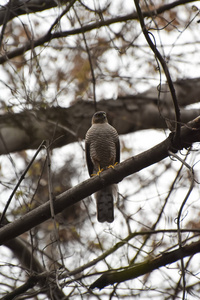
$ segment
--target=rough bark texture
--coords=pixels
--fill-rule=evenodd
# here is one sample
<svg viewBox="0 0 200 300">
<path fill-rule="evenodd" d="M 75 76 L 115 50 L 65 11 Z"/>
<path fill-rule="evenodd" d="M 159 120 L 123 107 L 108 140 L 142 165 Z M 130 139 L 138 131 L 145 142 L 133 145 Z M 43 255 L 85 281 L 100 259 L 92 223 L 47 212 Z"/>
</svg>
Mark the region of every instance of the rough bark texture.
<svg viewBox="0 0 200 300">
<path fill-rule="evenodd" d="M 91 124 L 91 118 L 94 112 L 94 105 L 92 101 L 84 101 L 80 100 L 68 108 L 57 107 L 53 107 L 45 109 L 27 110 L 18 114 L 8 113 L 0 116 L 0 154 L 5 154 L 9 152 L 14 152 L 29 149 L 36 149 L 44 139 L 52 142 L 51 148 L 60 147 L 84 138 L 86 132 Z M 151 128 L 158 129 L 167 128 L 167 125 L 173 128 L 174 114 L 169 93 L 161 93 L 161 100 L 157 98 L 158 93 L 156 88 L 152 88 L 144 93 L 132 96 L 120 97 L 115 100 L 105 100 L 99 101 L 97 106 L 98 110 L 103 110 L 107 112 L 109 123 L 116 128 L 119 134 L 124 134 L 133 132 L 137 130 L 149 129 Z M 181 119 L 182 123 L 186 123 L 199 115 L 199 109 L 187 109 L 187 105 L 198 103 L 200 99 L 200 81 L 197 77 L 196 79 L 180 80 L 175 83 L 176 92 L 181 110 Z"/>
<path fill-rule="evenodd" d="M 200 117 L 198 117 L 181 128 L 181 135 L 178 149 L 175 149 L 175 145 L 173 145 L 173 140 L 170 136 L 164 141 L 152 148 L 134 157 L 132 157 L 124 161 L 115 167 L 114 171 L 110 169 L 102 172 L 101 176 L 95 176 L 79 184 L 56 197 L 54 203 L 54 212 L 57 214 L 66 208 L 76 203 L 104 187 L 122 181 L 126 177 L 162 160 L 170 155 L 169 150 L 176 152 L 177 151 L 190 146 L 195 142 L 200 142 Z M 0 244 L 3 244 L 36 226 L 42 223 L 51 217 L 50 205 L 49 201 L 27 213 L 19 219 L 7 225 L 0 229 Z"/>
</svg>

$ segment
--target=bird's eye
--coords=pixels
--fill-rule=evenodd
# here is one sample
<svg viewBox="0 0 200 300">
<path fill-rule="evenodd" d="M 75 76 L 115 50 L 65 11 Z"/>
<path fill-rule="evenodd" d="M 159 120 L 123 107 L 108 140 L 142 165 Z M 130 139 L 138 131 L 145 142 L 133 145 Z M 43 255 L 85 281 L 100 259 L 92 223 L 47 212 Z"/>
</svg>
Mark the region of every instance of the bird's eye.
<svg viewBox="0 0 200 300">
<path fill-rule="evenodd" d="M 96 113 L 95 114 L 96 119 L 97 118 L 106 119 L 106 113 L 102 112 L 98 112 Z"/>
</svg>

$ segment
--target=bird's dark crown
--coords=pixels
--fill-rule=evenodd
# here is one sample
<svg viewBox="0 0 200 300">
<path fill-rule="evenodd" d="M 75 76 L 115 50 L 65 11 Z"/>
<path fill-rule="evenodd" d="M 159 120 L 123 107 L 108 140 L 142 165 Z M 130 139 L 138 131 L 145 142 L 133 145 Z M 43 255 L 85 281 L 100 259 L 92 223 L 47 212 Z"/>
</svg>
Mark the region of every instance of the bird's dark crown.
<svg viewBox="0 0 200 300">
<path fill-rule="evenodd" d="M 103 111 L 99 111 L 97 112 L 93 115 L 92 122 L 92 124 L 105 123 L 109 122 L 107 120 L 106 113 Z"/>
</svg>

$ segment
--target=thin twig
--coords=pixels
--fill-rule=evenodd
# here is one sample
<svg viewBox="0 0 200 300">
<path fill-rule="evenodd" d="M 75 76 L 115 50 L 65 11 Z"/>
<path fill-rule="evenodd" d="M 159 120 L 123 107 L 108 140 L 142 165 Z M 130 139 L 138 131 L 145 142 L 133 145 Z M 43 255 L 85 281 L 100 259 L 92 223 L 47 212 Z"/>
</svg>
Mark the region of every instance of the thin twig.
<svg viewBox="0 0 200 300">
<path fill-rule="evenodd" d="M 92 78 L 93 92 L 94 103 L 94 107 L 95 111 L 97 111 L 96 94 L 96 80 L 95 76 L 94 71 L 90 49 L 89 49 L 85 35 L 85 34 L 83 31 L 82 34 L 85 45 L 88 56 Z M 75 9 L 74 10 L 74 11 L 78 21 L 81 28 L 83 27 L 79 17 Z"/>
<path fill-rule="evenodd" d="M 92 289 L 97 288 L 101 289 L 109 285 L 117 283 L 124 282 L 127 280 L 131 280 L 143 275 L 150 273 L 155 270 L 159 269 L 159 268 L 175 262 L 182 258 L 190 256 L 200 252 L 199 241 L 192 243 L 183 247 L 183 252 L 180 248 L 173 251 L 159 255 L 153 258 L 152 259 L 150 255 L 146 260 L 131 267 L 126 267 L 122 269 L 113 269 L 110 271 L 104 272 L 103 275 L 94 282 L 92 284 L 90 287 Z"/>
<path fill-rule="evenodd" d="M 78 137 L 76 132 L 75 134 L 75 131 L 72 130 L 66 126 L 63 125 L 58 123 L 59 122 L 55 122 L 51 120 L 47 120 L 47 122 L 54 125 L 59 128 L 63 129 L 68 133 L 77 138 L 78 141 Z"/>
<path fill-rule="evenodd" d="M 181 124 L 180 117 L 180 111 L 174 87 L 166 62 L 159 51 L 156 46 L 154 37 L 152 33 L 148 31 L 145 25 L 144 20 L 143 14 L 140 7 L 139 2 L 138 0 L 134 0 L 134 1 L 138 15 L 139 20 L 140 22 L 141 28 L 145 38 L 151 49 L 162 66 L 163 70 L 165 74 L 170 91 L 172 97 L 175 113 L 175 129 L 174 144 L 178 143 L 180 135 L 180 128 Z M 152 41 L 150 35 L 154 38 L 154 44 Z"/>
<path fill-rule="evenodd" d="M 8 200 L 1 216 L 0 223 L 0 227 L 2 226 L 2 222 L 6 213 L 7 210 L 15 193 L 23 180 L 24 179 L 26 174 L 34 161 L 38 154 L 41 150 L 44 145 L 45 145 L 45 141 L 42 141 L 42 142 L 38 148 L 36 152 L 28 165 L 22 174 L 18 182 L 12 192 Z"/>
<path fill-rule="evenodd" d="M 171 185 L 169 192 L 167 196 L 160 212 L 155 223 L 154 224 L 151 228 L 152 231 L 156 229 L 156 227 L 158 224 L 160 220 L 166 206 L 170 196 L 174 189 L 175 184 L 179 176 L 183 166 L 181 166 L 181 167 L 178 171 L 174 180 Z M 146 235 L 144 240 L 141 246 L 132 260 L 130 261 L 130 265 L 133 265 L 138 256 L 140 252 L 143 248 L 147 242 L 150 237 L 150 235 Z"/>
<path fill-rule="evenodd" d="M 177 159 L 184 165 L 188 168 L 191 175 L 191 177 L 190 186 L 186 195 L 182 203 L 178 213 L 177 222 L 178 240 L 179 247 L 181 250 L 182 246 L 181 230 L 180 225 L 181 217 L 183 209 L 192 191 L 194 186 L 194 171 L 192 167 L 188 164 L 187 164 L 185 160 L 183 160 L 177 155 L 170 151 L 169 150 L 169 154 Z M 181 265 L 183 284 L 183 289 L 182 300 L 186 299 L 185 298 L 186 288 L 185 274 L 185 270 L 184 261 L 182 257 L 181 259 Z M 186 159 L 187 155 L 185 158 Z"/>
<path fill-rule="evenodd" d="M 15 299 L 15 297 L 19 299 L 20 298 L 16 297 L 26 292 L 30 289 L 34 287 L 38 282 L 40 278 L 40 277 L 36 275 L 31 275 L 33 276 L 30 276 L 26 282 L 22 285 L 18 287 L 13 291 L 9 293 L 0 299 L 3 300 L 10 300 Z"/>
<path fill-rule="evenodd" d="M 193 189 L 194 185 L 194 176 L 193 171 L 190 170 L 191 176 L 191 180 L 189 189 L 185 197 L 179 210 L 177 221 L 178 237 L 179 247 L 182 248 L 182 243 L 180 227 L 180 221 L 183 209 Z M 183 300 L 185 299 L 186 285 L 185 276 L 185 272 L 184 261 L 182 257 L 181 259 L 182 276 L 183 280 L 183 293 L 182 298 Z"/>
<path fill-rule="evenodd" d="M 10 13 L 12 6 L 12 4 L 13 0 L 10 0 L 8 4 L 5 6 L 3 7 L 6 7 L 6 12 L 4 16 L 3 24 L 0 36 L 0 49 L 1 47 L 4 35 L 4 33 L 6 29 L 7 23 L 9 20 Z"/>
<path fill-rule="evenodd" d="M 161 229 L 157 230 L 151 230 L 147 231 L 133 232 L 128 235 L 128 236 L 117 243 L 111 248 L 106 251 L 100 255 L 96 258 L 86 264 L 79 267 L 71 271 L 64 272 L 61 274 L 61 278 L 65 278 L 66 276 L 70 276 L 75 275 L 82 272 L 86 269 L 95 265 L 99 262 L 103 260 L 105 260 L 106 257 L 112 254 L 120 248 L 124 246 L 125 245 L 127 245 L 130 240 L 138 236 L 143 236 L 156 234 L 163 233 L 177 233 L 177 229 Z M 180 232 L 192 232 L 200 234 L 200 229 L 180 229 Z M 170 250 L 176 247 L 178 245 L 172 245 L 174 246 L 170 248 Z"/>
<path fill-rule="evenodd" d="M 141 153 L 122 162 L 115 167 L 115 172 L 110 172 L 113 170 L 107 170 L 101 174 L 107 186 L 122 181 L 125 177 L 135 173 L 160 161 L 169 156 L 168 150 L 171 144 L 171 136 L 165 139 L 165 140 L 151 148 Z M 13 238 L 23 233 L 33 227 L 38 225 L 51 217 L 49 206 L 49 201 L 31 211 L 25 214 L 24 216 L 5 227 L 0 229 L 0 244 L 4 243 L 8 240 Z M 102 188 L 102 180 L 97 176 L 95 176 L 83 182 L 57 196 L 54 205 L 56 214 L 60 213 L 63 209 L 75 204 L 90 195 L 94 193 Z M 183 149 L 187 144 L 187 148 L 195 142 L 199 142 L 200 122 L 200 117 L 197 118 L 189 122 L 187 126 L 182 127 L 181 134 L 182 144 L 180 145 Z"/>
<path fill-rule="evenodd" d="M 62 12 L 55 20 L 49 29 L 47 35 L 51 36 L 51 33 L 54 27 L 59 23 L 61 19 L 70 9 L 76 1 L 77 0 L 71 0 L 66 7 Z"/>
<path fill-rule="evenodd" d="M 137 14 L 135 13 L 131 13 L 126 15 L 114 17 L 106 20 L 100 21 L 99 20 L 96 22 L 88 24 L 80 28 L 76 28 L 71 30 L 56 32 L 49 35 L 48 32 L 46 34 L 34 41 L 33 45 L 29 42 L 28 42 L 24 45 L 13 50 L 0 57 L 0 64 L 2 64 L 8 60 L 15 57 L 23 54 L 27 51 L 31 49 L 33 46 L 36 47 L 43 45 L 53 39 L 58 38 L 67 37 L 72 35 L 81 34 L 79 33 L 90 31 L 95 29 L 98 28 L 121 22 L 125 22 L 129 20 L 137 20 L 138 18 Z M 186 3 L 195 2 L 195 0 L 179 0 L 171 3 L 160 6 L 156 11 L 157 15 L 158 15 L 173 8 Z M 144 17 L 149 17 L 156 13 L 154 9 L 149 12 L 144 12 Z"/>
<path fill-rule="evenodd" d="M 63 268 L 64 266 L 64 262 L 62 253 L 61 249 L 60 242 L 57 225 L 56 222 L 54 208 L 54 198 L 53 191 L 52 180 L 51 165 L 50 152 L 49 147 L 49 143 L 48 141 L 46 149 L 47 155 L 47 167 L 48 183 L 49 195 L 50 209 L 51 213 L 51 217 L 53 221 L 55 233 L 55 237 L 58 245 L 59 253 L 60 251 L 60 257 L 62 262 Z"/>
</svg>

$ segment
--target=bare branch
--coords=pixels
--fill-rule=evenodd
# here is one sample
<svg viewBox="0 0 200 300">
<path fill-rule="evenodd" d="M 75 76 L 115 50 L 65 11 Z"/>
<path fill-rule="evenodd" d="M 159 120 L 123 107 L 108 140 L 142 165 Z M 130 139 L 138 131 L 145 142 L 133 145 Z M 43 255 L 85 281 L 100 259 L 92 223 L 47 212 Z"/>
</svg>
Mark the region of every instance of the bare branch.
<svg viewBox="0 0 200 300">
<path fill-rule="evenodd" d="M 169 150 L 176 152 L 178 149 L 173 149 L 172 139 L 171 134 L 167 139 L 154 147 L 134 157 L 130 158 L 116 166 L 114 170 L 109 170 L 102 172 L 101 176 L 95 176 L 79 184 L 56 197 L 54 204 L 54 212 L 57 214 L 67 207 L 72 205 L 99 190 L 104 186 L 120 182 L 126 177 L 162 160 L 169 156 Z M 29 212 L 21 218 L 10 224 L 0 229 L 0 245 L 11 239 L 27 231 L 51 217 L 49 200 L 48 202 Z M 181 143 L 179 144 L 179 150 L 191 146 L 192 143 L 200 141 L 200 116 L 194 120 L 188 123 L 187 126 L 182 127 L 181 132 Z"/>
<path fill-rule="evenodd" d="M 116 271 L 114 270 L 110 272 L 105 273 L 90 286 L 91 289 L 97 288 L 101 289 L 111 284 L 123 282 L 127 280 L 133 279 L 157 269 L 168 264 L 175 262 L 180 259 L 200 252 L 200 243 L 199 241 L 170 252 L 166 253 L 165 253 L 154 259 L 150 260 L 137 264 L 130 268 L 128 267 L 122 271 Z"/>
<path fill-rule="evenodd" d="M 13 0 L 9 5 L 9 3 L 5 5 L 4 6 L 0 5 L 0 25 L 4 24 L 5 23 L 4 19 L 6 10 L 7 11 L 9 11 L 9 16 L 7 17 L 7 21 L 19 16 L 22 15 L 29 13 L 33 13 L 59 6 L 57 1 L 53 0 L 22 0 L 24 1 L 18 0 Z M 58 2 L 61 4 L 62 5 L 63 5 L 69 2 L 69 0 L 63 0 Z"/>
<path fill-rule="evenodd" d="M 180 115 L 180 111 L 177 99 L 175 90 L 167 64 L 159 51 L 156 46 L 155 43 L 153 43 L 150 37 L 150 33 L 151 34 L 147 29 L 144 22 L 144 18 L 138 0 L 134 0 L 138 14 L 138 15 L 143 33 L 150 47 L 161 64 L 166 77 L 171 94 L 174 106 L 175 112 L 175 137 L 174 137 L 176 142 L 178 143 L 180 134 L 180 128 L 181 124 Z"/>
<path fill-rule="evenodd" d="M 0 154 L 6 154 L 9 152 L 14 152 L 29 149 L 37 149 L 40 144 L 43 140 L 51 140 L 54 134 L 54 140 L 51 146 L 53 148 L 60 147 L 66 145 L 84 138 L 86 132 L 90 126 L 92 116 L 94 112 L 94 106 L 92 101 L 82 101 L 80 100 L 68 108 L 56 107 L 50 107 L 46 109 L 40 109 L 26 110 L 19 114 L 8 113 L 0 116 Z M 172 109 L 169 104 L 171 100 L 167 98 L 168 93 L 164 92 L 161 96 L 162 102 L 160 109 L 162 116 L 160 116 L 157 105 L 157 92 L 156 88 L 152 88 L 144 93 L 135 95 L 130 95 L 113 100 L 104 100 L 98 101 L 98 110 L 106 110 L 109 121 L 117 130 L 119 134 L 124 134 L 150 128 L 158 129 L 167 127 L 164 119 L 173 120 L 174 118 L 173 106 Z M 176 90 L 178 100 L 181 105 L 182 122 L 186 123 L 199 115 L 199 109 L 184 109 L 184 106 L 196 103 L 200 100 L 199 96 L 200 92 L 199 78 L 194 79 L 180 80 L 174 83 Z"/>
<path fill-rule="evenodd" d="M 92 78 L 93 92 L 94 108 L 94 112 L 98 111 L 97 110 L 96 95 L 96 80 L 93 66 L 92 59 L 89 47 L 88 46 L 86 38 L 84 32 L 82 32 L 82 34 L 84 42 L 88 56 L 88 59 L 90 66 Z M 82 26 L 81 21 L 78 15 L 78 14 L 74 8 L 74 11 L 78 20 L 79 23 L 82 28 Z"/>
<path fill-rule="evenodd" d="M 129 20 L 137 20 L 139 15 L 135 12 L 132 13 L 124 16 L 115 17 L 107 20 L 103 20 L 86 25 L 79 28 L 61 32 L 57 32 L 50 34 L 49 35 L 49 31 L 45 35 L 34 41 L 35 40 L 28 41 L 24 46 L 20 47 L 18 47 L 10 52 L 7 53 L 1 57 L 0 58 L 0 64 L 4 63 L 8 60 L 23 54 L 27 51 L 51 41 L 52 40 L 58 38 L 71 36 L 83 33 L 105 26 L 121 22 L 125 22 Z M 192 2 L 194 2 L 194 0 L 179 0 L 167 5 L 164 5 L 159 8 L 155 11 L 155 10 L 144 12 L 143 15 L 145 17 L 151 17 L 151 16 L 156 14 L 157 15 L 175 7 L 184 4 Z"/>
<path fill-rule="evenodd" d="M 24 179 L 26 174 L 34 161 L 36 158 L 38 154 L 41 150 L 45 143 L 44 141 L 43 141 L 36 152 L 28 165 L 24 171 L 16 185 L 11 194 L 7 202 L 0 219 L 0 226 L 1 226 L 7 210 L 10 204 L 13 197 L 21 183 Z"/>
<path fill-rule="evenodd" d="M 151 230 L 147 231 L 133 232 L 131 233 L 125 238 L 116 244 L 111 248 L 104 252 L 99 256 L 86 264 L 79 267 L 78 268 L 71 271 L 63 272 L 61 276 L 61 278 L 67 277 L 68 276 L 77 275 L 77 274 L 82 272 L 86 269 L 97 264 L 99 262 L 103 260 L 107 257 L 112 254 L 120 248 L 124 246 L 125 245 L 127 245 L 130 240 L 138 236 L 144 236 L 149 237 L 152 235 L 160 233 L 177 233 L 177 230 L 175 229 L 171 229 L 167 230 L 163 229 L 158 229 L 160 230 Z M 200 234 L 200 229 L 180 229 L 181 233 L 190 232 L 192 232 Z M 132 260 L 131 263 L 130 265 L 132 265 Z"/>
<path fill-rule="evenodd" d="M 28 279 L 24 284 L 17 288 L 15 290 L 1 298 L 3 300 L 11 300 L 20 295 L 26 292 L 30 289 L 34 287 L 37 283 L 39 279 L 39 277 L 35 275 L 33 275 L 28 278 Z"/>
</svg>

